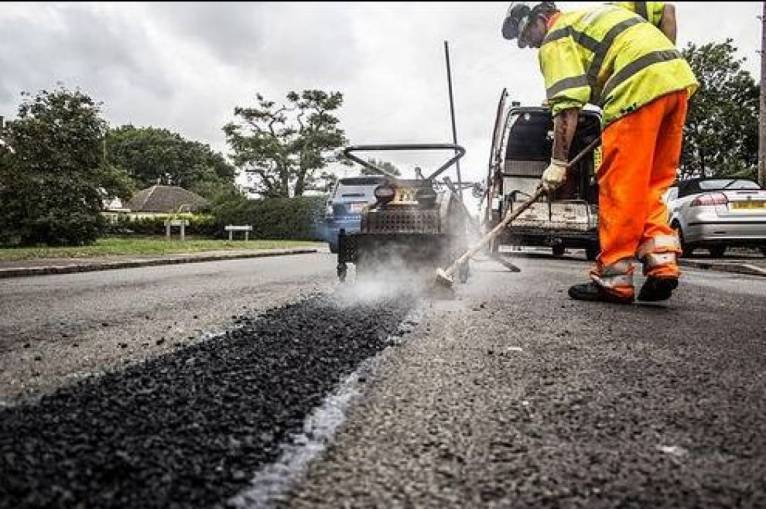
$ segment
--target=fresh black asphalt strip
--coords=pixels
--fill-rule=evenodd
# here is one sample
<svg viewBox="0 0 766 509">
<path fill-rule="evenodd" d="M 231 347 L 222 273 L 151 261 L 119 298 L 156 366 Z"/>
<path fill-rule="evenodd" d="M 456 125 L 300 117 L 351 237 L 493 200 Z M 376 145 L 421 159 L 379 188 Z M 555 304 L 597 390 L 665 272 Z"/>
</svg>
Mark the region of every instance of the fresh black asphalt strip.
<svg viewBox="0 0 766 509">
<path fill-rule="evenodd" d="M 0 507 L 215 507 L 247 487 L 255 471 L 280 457 L 280 445 L 293 433 L 302 431 L 305 417 L 364 360 L 385 348 L 413 305 L 413 299 L 400 296 L 373 302 L 339 302 L 332 297 L 318 296 L 266 312 L 222 336 L 199 343 L 128 368 L 60 389 L 36 402 L 0 410 Z"/>
</svg>

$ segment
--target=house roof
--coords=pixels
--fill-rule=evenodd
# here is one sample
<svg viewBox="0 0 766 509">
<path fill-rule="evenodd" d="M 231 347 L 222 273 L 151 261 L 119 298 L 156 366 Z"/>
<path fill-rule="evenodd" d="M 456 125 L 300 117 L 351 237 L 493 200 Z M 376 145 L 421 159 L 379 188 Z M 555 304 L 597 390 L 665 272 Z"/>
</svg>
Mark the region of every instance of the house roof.
<svg viewBox="0 0 766 509">
<path fill-rule="evenodd" d="M 195 193 L 176 186 L 169 186 L 155 185 L 137 192 L 124 207 L 134 212 L 147 212 L 170 213 L 178 212 L 195 211 L 209 204 L 209 202 Z"/>
</svg>

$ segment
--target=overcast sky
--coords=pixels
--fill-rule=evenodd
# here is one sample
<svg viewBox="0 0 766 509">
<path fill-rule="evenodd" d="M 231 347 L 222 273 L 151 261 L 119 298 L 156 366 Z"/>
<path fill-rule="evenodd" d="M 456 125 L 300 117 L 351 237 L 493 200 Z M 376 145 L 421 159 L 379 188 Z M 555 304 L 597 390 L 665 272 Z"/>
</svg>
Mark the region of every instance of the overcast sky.
<svg viewBox="0 0 766 509">
<path fill-rule="evenodd" d="M 311 88 L 342 91 L 346 98 L 340 115 L 350 143 L 419 142 L 451 142 L 443 41 L 450 40 L 459 142 L 469 151 L 463 163 L 464 178 L 477 179 L 485 175 L 491 131 L 500 90 L 508 86 L 511 97 L 525 104 L 540 104 L 544 93 L 535 50 L 522 50 L 500 36 L 500 28 L 508 3 L 451 3 L 319 4 L 297 3 L 192 3 L 4 4 L 0 10 L 0 114 L 14 117 L 21 92 L 53 87 L 58 80 L 71 88 L 78 87 L 104 104 L 104 114 L 111 123 L 164 127 L 227 152 L 221 127 L 232 118 L 233 106 L 252 104 L 256 91 L 279 100 L 289 91 Z M 679 46 L 733 38 L 754 77 L 759 78 L 760 2 L 681 2 L 676 4 L 679 21 Z M 418 163 L 434 163 L 409 155 L 391 159 L 406 170 Z M 597 3 L 593 2 L 559 2 L 563 11 Z"/>
</svg>

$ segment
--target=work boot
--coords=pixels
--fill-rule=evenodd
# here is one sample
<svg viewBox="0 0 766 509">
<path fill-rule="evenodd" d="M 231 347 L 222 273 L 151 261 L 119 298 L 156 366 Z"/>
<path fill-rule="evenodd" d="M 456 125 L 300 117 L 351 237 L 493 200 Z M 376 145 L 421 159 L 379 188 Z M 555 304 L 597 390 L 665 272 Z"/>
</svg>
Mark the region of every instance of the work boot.
<svg viewBox="0 0 766 509">
<path fill-rule="evenodd" d="M 656 302 L 666 300 L 670 298 L 674 289 L 676 289 L 678 285 L 678 277 L 663 277 L 649 276 L 646 280 L 641 289 L 638 296 L 638 301 L 651 302 Z"/>
<path fill-rule="evenodd" d="M 575 285 L 569 288 L 568 294 L 572 299 L 579 300 L 599 302 L 607 302 L 621 304 L 632 304 L 634 300 L 633 295 L 621 295 L 610 292 L 593 281 L 588 283 Z"/>
</svg>

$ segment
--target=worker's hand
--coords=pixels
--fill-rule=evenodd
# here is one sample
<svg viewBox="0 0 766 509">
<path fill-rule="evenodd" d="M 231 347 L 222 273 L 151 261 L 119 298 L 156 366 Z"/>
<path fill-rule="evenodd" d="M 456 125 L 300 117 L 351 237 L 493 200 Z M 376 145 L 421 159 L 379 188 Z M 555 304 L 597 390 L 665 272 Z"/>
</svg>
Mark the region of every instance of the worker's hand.
<svg viewBox="0 0 766 509">
<path fill-rule="evenodd" d="M 542 187 L 547 192 L 551 192 L 560 186 L 565 182 L 567 170 L 567 163 L 556 159 L 552 159 L 551 162 L 542 175 Z"/>
</svg>

